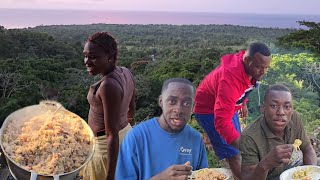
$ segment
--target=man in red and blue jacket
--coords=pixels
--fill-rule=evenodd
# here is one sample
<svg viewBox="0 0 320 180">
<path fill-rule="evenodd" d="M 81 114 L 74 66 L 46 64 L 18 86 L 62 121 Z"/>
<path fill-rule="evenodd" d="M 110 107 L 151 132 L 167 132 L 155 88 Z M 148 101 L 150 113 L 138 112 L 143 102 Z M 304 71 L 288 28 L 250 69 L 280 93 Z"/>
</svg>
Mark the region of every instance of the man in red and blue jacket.
<svg viewBox="0 0 320 180">
<path fill-rule="evenodd" d="M 256 42 L 251 44 L 246 51 L 241 51 L 235 54 L 224 55 L 221 59 L 221 64 L 207 75 L 202 81 L 196 91 L 194 112 L 198 123 L 204 130 L 208 136 L 217 156 L 221 159 L 219 160 L 226 159 L 232 171 L 238 179 L 240 176 L 240 165 L 241 161 L 239 148 L 240 134 L 240 124 L 238 114 L 238 110 L 240 117 L 246 117 L 248 113 L 246 104 L 248 95 L 254 88 L 258 86 L 258 82 L 266 73 L 271 61 L 271 54 L 269 48 L 263 43 Z"/>
</svg>

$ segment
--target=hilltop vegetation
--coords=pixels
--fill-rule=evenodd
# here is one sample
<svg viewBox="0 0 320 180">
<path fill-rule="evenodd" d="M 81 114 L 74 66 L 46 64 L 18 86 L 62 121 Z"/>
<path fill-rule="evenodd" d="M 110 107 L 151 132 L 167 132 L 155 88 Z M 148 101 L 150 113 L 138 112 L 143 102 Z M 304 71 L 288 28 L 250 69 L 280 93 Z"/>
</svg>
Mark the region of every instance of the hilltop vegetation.
<svg viewBox="0 0 320 180">
<path fill-rule="evenodd" d="M 0 123 L 12 112 L 28 105 L 37 104 L 40 100 L 47 99 L 57 100 L 67 108 L 87 120 L 88 105 L 86 98 L 88 87 L 100 77 L 90 77 L 84 69 L 82 53 L 83 43 L 88 36 L 97 31 L 108 31 L 115 36 L 119 44 L 119 64 L 130 68 L 134 75 L 137 92 L 135 122 L 139 122 L 162 113 L 157 104 L 157 100 L 163 80 L 172 77 L 182 77 L 187 78 L 198 85 L 205 75 L 220 64 L 220 56 L 226 53 L 233 53 L 245 48 L 250 43 L 256 41 L 265 42 L 271 49 L 273 53 L 273 59 L 272 66 L 264 79 L 260 88 L 260 99 L 263 99 L 263 93 L 267 86 L 279 82 L 285 82 L 291 89 L 295 97 L 295 108 L 303 115 L 308 132 L 313 132 L 316 127 L 320 126 L 320 77 L 319 66 L 320 62 L 318 45 L 320 40 L 313 38 L 305 38 L 301 41 L 301 37 L 313 37 L 313 33 L 319 33 L 319 26 L 313 26 L 308 30 L 279 29 L 233 26 L 229 25 L 186 25 L 182 26 L 168 25 L 113 25 L 97 24 L 93 25 L 43 26 L 25 29 L 6 29 L 0 26 Z M 248 122 L 260 115 L 258 94 L 256 90 L 249 97 L 249 107 L 250 115 Z"/>
<path fill-rule="evenodd" d="M 94 82 L 93 78 L 88 76 L 84 69 L 82 61 L 82 53 L 83 43 L 90 34 L 99 31 L 108 31 L 116 37 L 119 44 L 120 65 L 129 67 L 134 74 L 137 86 L 137 112 L 135 120 L 140 121 L 152 116 L 159 114 L 160 110 L 156 103 L 162 81 L 170 77 L 186 77 L 197 85 L 203 77 L 207 73 L 219 64 L 219 58 L 222 54 L 234 52 L 245 47 L 252 41 L 262 41 L 272 44 L 277 38 L 294 31 L 287 29 L 277 29 L 220 25 L 183 26 L 165 25 L 113 25 L 97 24 L 93 25 L 46 26 L 24 29 L 10 29 L 0 28 L 0 62 L 1 86 L 0 93 L 1 113 L 0 118 L 1 122 L 10 113 L 25 106 L 38 103 L 41 99 L 50 99 L 57 100 L 63 104 L 69 109 L 86 119 L 88 108 L 85 97 L 87 92 L 88 86 Z"/>
<path fill-rule="evenodd" d="M 88 86 L 93 83 L 94 79 L 86 74 L 82 61 L 82 51 L 83 43 L 90 34 L 99 31 L 109 31 L 116 37 L 119 44 L 119 64 L 130 68 L 134 74 L 137 86 L 137 113 L 134 121 L 140 121 L 160 113 L 160 109 L 157 105 L 157 100 L 163 80 L 172 77 L 186 77 L 198 85 L 202 78 L 220 63 L 219 59 L 222 54 L 235 52 L 246 47 L 250 42 L 259 41 L 267 43 L 274 53 L 285 53 L 289 52 L 287 43 L 283 43 L 287 49 L 277 47 L 278 43 L 277 38 L 290 36 L 301 31 L 287 29 L 281 29 L 246 27 L 226 25 L 185 25 L 181 26 L 169 25 L 117 25 L 96 24 L 92 25 L 40 26 L 34 28 L 9 30 L 1 28 L 0 55 L 1 59 L 0 70 L 3 84 L 1 88 L 1 121 L 12 111 L 28 105 L 37 103 L 42 99 L 54 99 L 62 103 L 68 108 L 86 119 L 88 106 L 85 98 Z M 287 55 L 276 54 L 274 63 L 283 63 L 282 68 L 273 68 L 264 81 L 265 85 L 279 81 L 286 81 L 289 76 L 282 71 L 288 69 L 288 73 L 292 73 L 295 78 L 290 81 L 303 81 L 308 78 L 303 76 L 305 71 L 299 71 L 314 61 L 312 55 L 296 55 L 294 63 Z M 252 95 L 250 104 L 251 120 L 260 114 L 257 110 L 257 96 Z M 309 84 L 305 83 L 301 86 L 313 92 L 314 89 L 310 89 Z M 307 63 L 303 63 L 306 56 L 310 59 Z M 294 66 L 293 70 L 288 68 Z"/>
</svg>

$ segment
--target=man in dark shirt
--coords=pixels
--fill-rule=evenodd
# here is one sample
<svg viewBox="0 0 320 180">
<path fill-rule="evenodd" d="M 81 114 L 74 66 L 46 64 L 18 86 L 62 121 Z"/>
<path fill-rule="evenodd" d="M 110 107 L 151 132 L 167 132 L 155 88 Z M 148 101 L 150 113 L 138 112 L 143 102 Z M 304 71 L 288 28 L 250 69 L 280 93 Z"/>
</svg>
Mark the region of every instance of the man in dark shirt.
<svg viewBox="0 0 320 180">
<path fill-rule="evenodd" d="M 263 114 L 260 118 L 245 128 L 242 134 L 241 134 L 240 147 L 242 159 L 241 170 L 241 179 L 249 180 L 268 179 L 279 179 L 280 174 L 285 170 L 293 166 L 299 165 L 299 161 L 295 160 L 300 156 L 292 156 L 293 154 L 297 154 L 292 145 L 296 139 L 300 139 L 302 143 L 300 147 L 303 157 L 303 162 L 300 164 L 309 165 L 317 165 L 317 159 L 316 154 L 305 131 L 299 115 L 293 109 L 293 104 L 292 95 L 289 89 L 285 85 L 277 84 L 269 87 L 266 92 L 264 98 L 264 103 L 262 108 Z"/>
</svg>

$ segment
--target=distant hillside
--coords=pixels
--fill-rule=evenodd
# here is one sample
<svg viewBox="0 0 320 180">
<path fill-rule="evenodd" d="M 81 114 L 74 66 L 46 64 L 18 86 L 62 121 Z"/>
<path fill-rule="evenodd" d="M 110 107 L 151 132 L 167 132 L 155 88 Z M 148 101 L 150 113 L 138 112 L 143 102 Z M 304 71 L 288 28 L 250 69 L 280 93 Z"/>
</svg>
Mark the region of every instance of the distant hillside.
<svg viewBox="0 0 320 180">
<path fill-rule="evenodd" d="M 29 29 L 30 31 L 45 32 L 59 40 L 65 41 L 73 43 L 79 42 L 83 42 L 88 35 L 98 31 L 107 31 L 115 35 L 121 45 L 132 45 L 141 47 L 144 46 L 170 46 L 168 47 L 177 46 L 185 47 L 196 46 L 200 47 L 203 46 L 210 47 L 227 46 L 242 45 L 251 41 L 263 41 L 267 43 L 274 42 L 277 38 L 288 34 L 296 30 L 290 29 L 266 28 L 249 27 L 228 25 L 122 25 L 100 24 L 93 24 L 91 25 L 65 25 L 43 26 L 39 26 Z"/>
<path fill-rule="evenodd" d="M 7 30 L 0 26 L 0 58 L 12 58 L 17 59 L 22 58 L 20 59 L 33 58 L 53 58 L 58 56 L 56 55 L 60 55 L 59 59 L 60 58 L 70 59 L 74 58 L 79 57 L 79 52 L 76 51 L 75 48 L 68 44 L 57 40 L 51 36 L 46 33 L 35 32 L 27 30 L 13 29 Z"/>
</svg>

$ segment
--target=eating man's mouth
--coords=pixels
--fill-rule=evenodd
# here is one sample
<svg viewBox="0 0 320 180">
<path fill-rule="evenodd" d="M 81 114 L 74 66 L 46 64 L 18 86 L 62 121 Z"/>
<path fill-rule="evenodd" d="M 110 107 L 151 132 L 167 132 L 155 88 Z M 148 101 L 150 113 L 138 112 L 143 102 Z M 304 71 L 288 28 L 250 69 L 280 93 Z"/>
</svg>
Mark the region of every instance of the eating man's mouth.
<svg viewBox="0 0 320 180">
<path fill-rule="evenodd" d="M 182 119 L 178 118 L 171 118 L 173 123 L 175 126 L 179 126 L 183 125 L 184 121 Z"/>
<path fill-rule="evenodd" d="M 87 66 L 87 71 L 92 71 L 93 69 L 93 67 L 91 66 Z"/>
<path fill-rule="evenodd" d="M 274 121 L 276 125 L 282 126 L 282 125 L 286 124 L 286 121 L 283 119 L 275 119 Z"/>
</svg>

